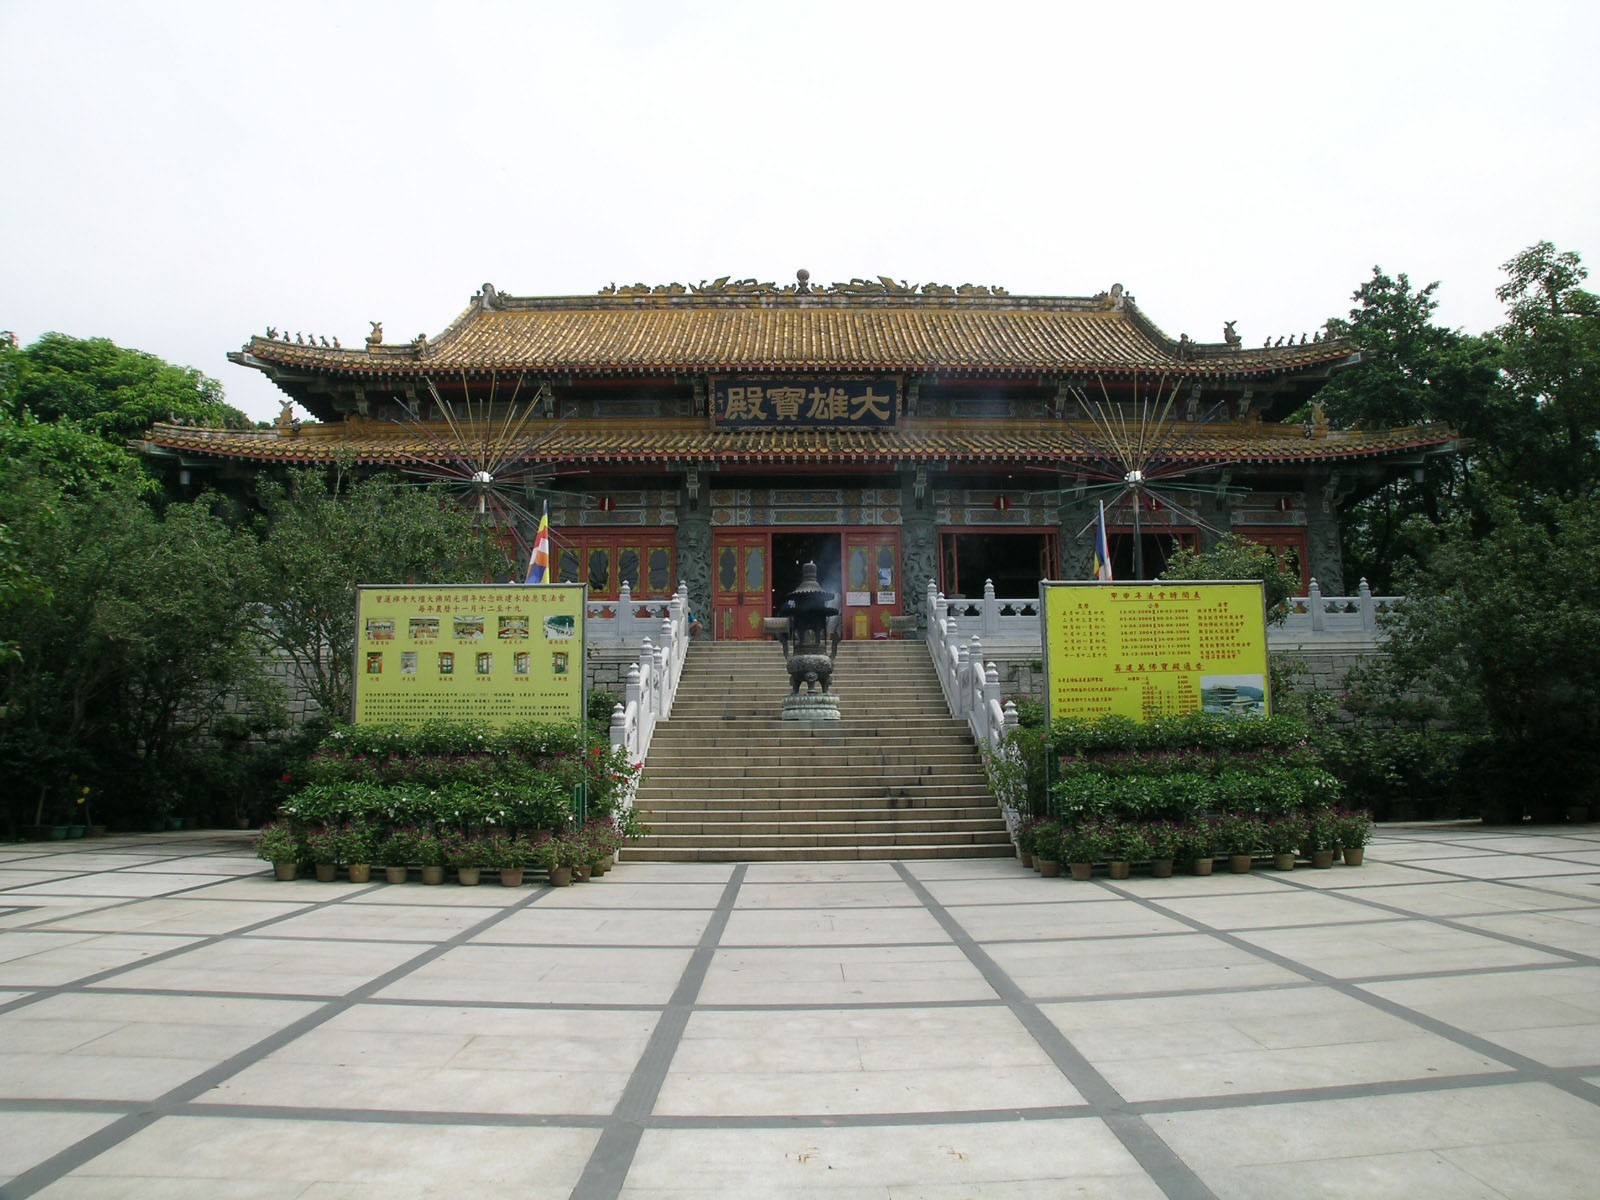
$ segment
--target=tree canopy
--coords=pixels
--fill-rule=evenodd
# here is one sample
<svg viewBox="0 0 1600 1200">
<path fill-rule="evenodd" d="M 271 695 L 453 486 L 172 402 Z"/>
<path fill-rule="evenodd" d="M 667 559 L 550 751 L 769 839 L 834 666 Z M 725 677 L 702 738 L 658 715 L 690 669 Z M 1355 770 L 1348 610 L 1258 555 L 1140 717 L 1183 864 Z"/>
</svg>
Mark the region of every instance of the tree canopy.
<svg viewBox="0 0 1600 1200">
<path fill-rule="evenodd" d="M 9 381 L 1 386 L 12 417 L 19 420 L 29 414 L 40 422 L 75 421 L 84 429 L 119 444 L 143 434 L 155 422 L 175 420 L 233 428 L 251 428 L 249 417 L 225 402 L 222 385 L 196 369 L 174 365 L 143 351 L 121 348 L 107 338 L 77 338 L 52 331 L 25 348 L 6 352 Z"/>
</svg>

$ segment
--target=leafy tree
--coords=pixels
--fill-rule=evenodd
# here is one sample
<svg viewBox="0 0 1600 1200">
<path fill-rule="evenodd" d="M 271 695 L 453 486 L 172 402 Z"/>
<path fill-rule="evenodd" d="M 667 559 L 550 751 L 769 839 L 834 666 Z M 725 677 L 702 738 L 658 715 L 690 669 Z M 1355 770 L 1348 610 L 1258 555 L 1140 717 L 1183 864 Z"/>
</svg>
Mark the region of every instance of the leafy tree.
<svg viewBox="0 0 1600 1200">
<path fill-rule="evenodd" d="M 1525 809 L 1541 819 L 1557 819 L 1567 801 L 1600 800 L 1600 569 L 1600 510 L 1588 499 L 1546 502 L 1532 516 L 1508 496 L 1488 496 L 1485 520 L 1462 515 L 1446 524 L 1425 562 L 1403 574 L 1404 596 L 1391 626 L 1388 696 L 1436 695 L 1454 729 L 1473 738 L 1460 783 L 1477 789 L 1488 806 L 1510 805 L 1513 817 Z"/>
<path fill-rule="evenodd" d="M 1372 278 L 1357 288 L 1348 318 L 1328 321 L 1330 332 L 1349 339 L 1360 353 L 1360 362 L 1338 373 L 1318 394 L 1332 423 L 1340 428 L 1406 426 L 1441 420 L 1463 430 L 1477 426 L 1496 389 L 1495 356 L 1490 343 L 1435 323 L 1437 281 L 1414 291 L 1406 273 L 1393 277 L 1374 266 Z M 1393 563 L 1420 550 L 1408 538 L 1412 520 L 1419 517 L 1435 525 L 1457 509 L 1467 484 L 1468 463 L 1456 457 L 1431 460 L 1420 479 L 1407 475 L 1388 481 L 1344 512 L 1342 547 L 1346 579 L 1366 578 L 1379 593 L 1391 591 Z"/>
<path fill-rule="evenodd" d="M 330 719 L 346 719 L 351 709 L 357 585 L 417 581 L 440 584 L 478 582 L 506 571 L 504 554 L 446 494 L 379 476 L 348 483 L 340 470 L 329 479 L 314 469 L 292 473 L 286 483 L 263 478 L 257 492 L 264 510 L 261 546 L 250 585 L 261 605 L 256 627 L 270 644 L 289 658 L 312 697 Z"/>
<path fill-rule="evenodd" d="M 1600 296 L 1580 287 L 1588 274 L 1576 253 L 1558 251 L 1550 242 L 1540 241 L 1504 264 L 1509 279 L 1496 292 L 1508 306 L 1507 321 L 1494 332 L 1503 383 L 1478 452 L 1496 467 L 1503 485 L 1530 495 L 1555 495 L 1569 499 L 1592 491 L 1600 474 Z"/>
<path fill-rule="evenodd" d="M 1179 548 L 1169 560 L 1160 577 L 1166 580 L 1259 580 L 1263 582 L 1269 623 L 1280 624 L 1288 617 L 1287 601 L 1299 590 L 1299 577 L 1285 566 L 1268 547 L 1230 533 L 1223 536 L 1212 548 L 1202 551 L 1186 548 Z"/>
<path fill-rule="evenodd" d="M 237 428 L 251 428 L 247 415 L 224 402 L 222 384 L 193 368 L 176 366 L 143 351 L 121 348 L 107 338 L 84 339 L 49 332 L 28 347 L 10 354 L 12 375 L 6 399 L 13 417 L 30 414 L 42 422 L 77 421 L 87 430 L 120 444 L 140 435 L 157 421 L 178 420 Z"/>
<path fill-rule="evenodd" d="M 262 686 L 260 659 L 246 619 L 250 601 L 242 583 L 254 541 L 215 518 L 203 503 L 170 505 L 162 515 L 144 500 L 137 475 L 116 474 L 79 489 L 52 477 L 49 463 L 22 457 L 0 481 L 0 523 L 29 576 L 23 586 L 0 588 L 0 626 L 17 649 L 2 678 L 4 714 L 0 721 L 0 793 L 6 796 L 5 818 L 13 825 L 64 815 L 52 810 L 83 786 L 92 786 L 97 817 L 129 818 L 137 809 L 196 799 L 191 788 L 205 761 L 200 739 L 224 710 L 224 697 Z"/>
</svg>

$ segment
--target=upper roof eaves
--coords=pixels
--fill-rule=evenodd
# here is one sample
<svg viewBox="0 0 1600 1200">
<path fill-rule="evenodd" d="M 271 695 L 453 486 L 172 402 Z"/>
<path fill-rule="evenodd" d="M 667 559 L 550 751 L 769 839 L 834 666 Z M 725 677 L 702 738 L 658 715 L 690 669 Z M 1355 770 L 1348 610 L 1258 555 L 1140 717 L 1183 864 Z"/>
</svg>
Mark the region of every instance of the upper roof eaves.
<svg viewBox="0 0 1600 1200">
<path fill-rule="evenodd" d="M 802 281 L 783 287 L 753 280 L 608 287 L 595 296 L 512 297 L 485 283 L 466 309 L 436 337 L 395 344 L 383 343 L 380 323 L 361 350 L 304 344 L 273 336 L 252 338 L 233 359 L 262 368 L 373 376 L 508 370 L 586 374 L 780 370 L 938 372 L 942 374 L 1046 374 L 1075 371 L 1124 372 L 1159 370 L 1178 375 L 1220 377 L 1288 373 L 1340 364 L 1352 359 L 1352 347 L 1334 338 L 1246 351 L 1238 341 L 1208 344 L 1170 338 L 1143 314 L 1120 286 L 1091 297 L 1013 296 L 1002 288 L 979 285 L 911 285 L 881 277 L 823 286 Z"/>
</svg>

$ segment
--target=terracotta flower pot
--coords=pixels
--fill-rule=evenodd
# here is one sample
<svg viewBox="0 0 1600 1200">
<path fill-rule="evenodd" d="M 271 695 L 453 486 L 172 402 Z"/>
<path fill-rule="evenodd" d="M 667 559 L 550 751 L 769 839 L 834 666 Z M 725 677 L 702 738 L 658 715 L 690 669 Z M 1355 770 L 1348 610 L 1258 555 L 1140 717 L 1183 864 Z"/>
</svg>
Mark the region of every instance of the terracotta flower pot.
<svg viewBox="0 0 1600 1200">
<path fill-rule="evenodd" d="M 337 865 L 333 863 L 316 863 L 315 868 L 317 882 L 334 882 L 337 877 Z"/>
<path fill-rule="evenodd" d="M 500 870 L 499 875 L 502 886 L 515 888 L 522 886 L 524 869 L 520 868 L 504 868 Z"/>
<path fill-rule="evenodd" d="M 1249 854 L 1230 854 L 1229 859 L 1229 868 L 1232 873 L 1246 873 L 1251 870 L 1253 863 L 1253 856 Z"/>
<path fill-rule="evenodd" d="M 1295 868 L 1296 856 L 1292 851 L 1273 854 L 1273 869 L 1280 871 L 1291 871 Z"/>
<path fill-rule="evenodd" d="M 1060 875 L 1061 863 L 1056 860 L 1042 859 L 1037 861 L 1039 872 L 1042 877 L 1052 878 Z"/>
<path fill-rule="evenodd" d="M 557 887 L 563 887 L 570 886 L 572 882 L 572 868 L 563 866 L 559 866 L 549 869 L 549 885 Z"/>
<path fill-rule="evenodd" d="M 438 885 L 444 882 L 444 867 L 440 865 L 426 865 L 421 868 L 422 882 L 427 885 Z"/>
<path fill-rule="evenodd" d="M 402 884 L 407 881 L 409 868 L 405 866 L 391 866 L 385 866 L 386 881 L 391 884 Z"/>
<path fill-rule="evenodd" d="M 275 878 L 279 881 L 294 881 L 298 874 L 298 863 L 291 861 L 274 863 L 274 870 Z"/>
<path fill-rule="evenodd" d="M 457 869 L 458 881 L 462 886 L 477 886 L 480 882 L 480 868 L 474 867 L 462 867 Z"/>
<path fill-rule="evenodd" d="M 107 832 L 107 826 L 102 824 L 92 824 L 87 827 L 86 836 L 90 838 L 100 838 L 106 836 Z"/>
<path fill-rule="evenodd" d="M 1311 855 L 1312 866 L 1316 869 L 1328 869 L 1332 867 L 1336 852 L 1330 849 L 1314 850 Z"/>
<path fill-rule="evenodd" d="M 572 868 L 572 877 L 574 882 L 586 882 L 590 880 L 592 871 L 589 864 L 580 864 Z"/>
<path fill-rule="evenodd" d="M 1122 880 L 1129 878 L 1131 871 L 1131 861 L 1111 861 L 1108 866 L 1108 874 L 1111 879 Z"/>
<path fill-rule="evenodd" d="M 1343 847 L 1344 864 L 1357 867 L 1363 865 L 1364 855 L 1364 847 Z"/>
<path fill-rule="evenodd" d="M 1085 862 L 1069 863 L 1071 878 L 1078 881 L 1086 881 L 1092 879 L 1093 864 Z"/>
<path fill-rule="evenodd" d="M 370 882 L 371 868 L 370 864 L 358 863 L 353 863 L 348 865 L 348 875 L 350 883 L 365 884 Z"/>
<path fill-rule="evenodd" d="M 1191 873 L 1197 876 L 1207 876 L 1213 873 L 1214 860 L 1209 857 L 1198 857 L 1191 861 Z"/>
<path fill-rule="evenodd" d="M 1167 878 L 1172 876 L 1174 868 L 1174 860 L 1170 858 L 1151 860 L 1151 872 L 1153 878 Z"/>
<path fill-rule="evenodd" d="M 1032 869 L 1033 865 L 1033 859 L 1031 853 L 1024 851 L 1019 852 L 1021 864 L 1025 869 Z"/>
</svg>

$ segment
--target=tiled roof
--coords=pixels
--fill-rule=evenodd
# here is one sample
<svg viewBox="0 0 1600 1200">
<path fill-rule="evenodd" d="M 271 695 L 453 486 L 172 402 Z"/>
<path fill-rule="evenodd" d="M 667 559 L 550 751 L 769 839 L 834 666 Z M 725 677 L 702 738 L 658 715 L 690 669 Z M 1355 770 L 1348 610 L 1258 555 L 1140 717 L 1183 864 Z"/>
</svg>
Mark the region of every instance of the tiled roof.
<svg viewBox="0 0 1600 1200">
<path fill-rule="evenodd" d="M 659 422 L 646 427 L 628 421 L 561 422 L 528 446 L 526 461 L 560 470 L 635 467 L 670 469 L 684 464 L 858 466 L 994 464 L 1052 469 L 1089 461 L 1081 442 L 1062 422 L 1040 421 L 918 423 L 887 430 L 790 429 L 771 431 L 709 428 L 700 421 Z M 326 463 L 342 455 L 370 465 L 402 465 L 416 459 L 438 460 L 437 445 L 408 426 L 366 421 L 303 426 L 289 433 L 272 430 L 244 432 L 158 424 L 145 437 L 146 450 L 174 452 L 186 459 L 291 464 Z M 1442 425 L 1373 432 L 1316 430 L 1308 437 L 1301 426 L 1233 423 L 1204 426 L 1190 439 L 1179 439 L 1174 457 L 1203 463 L 1288 464 L 1382 457 L 1410 451 L 1447 449 L 1457 444 L 1456 434 Z M 448 430 L 435 426 L 438 435 L 448 439 Z"/>
<path fill-rule="evenodd" d="M 1111 374 L 1154 371 L 1204 380 L 1329 368 L 1352 360 L 1350 345 L 1334 340 L 1253 349 L 1170 339 L 1121 294 L 1088 298 L 1016 297 L 979 288 L 981 295 L 767 291 L 750 294 L 658 294 L 661 289 L 586 297 L 511 298 L 487 289 L 437 338 L 359 348 L 336 348 L 257 336 L 232 358 L 272 373 L 306 372 L 378 379 L 498 371 L 573 374 L 655 375 L 710 371 L 827 371 L 936 372 L 946 375 L 1002 376 L 1081 371 Z"/>
</svg>

